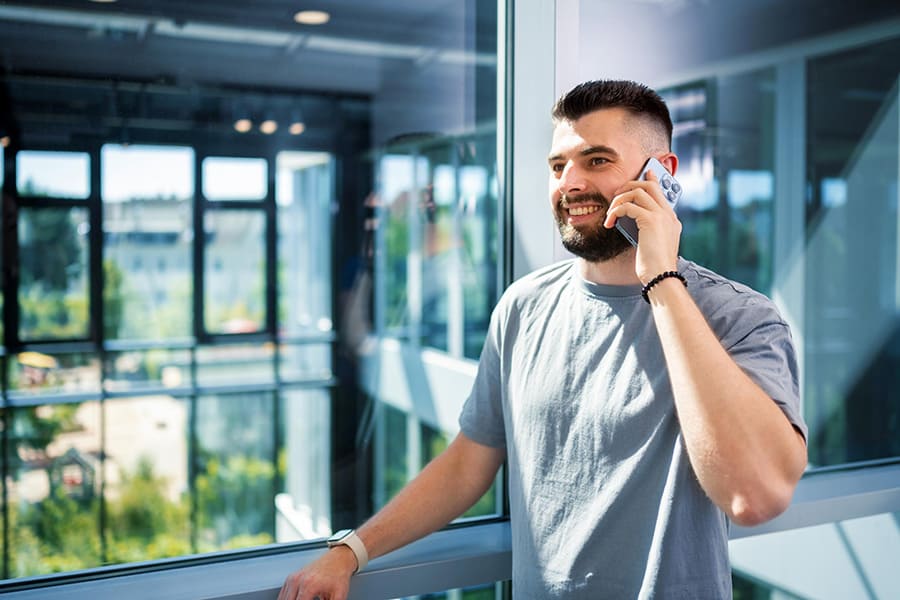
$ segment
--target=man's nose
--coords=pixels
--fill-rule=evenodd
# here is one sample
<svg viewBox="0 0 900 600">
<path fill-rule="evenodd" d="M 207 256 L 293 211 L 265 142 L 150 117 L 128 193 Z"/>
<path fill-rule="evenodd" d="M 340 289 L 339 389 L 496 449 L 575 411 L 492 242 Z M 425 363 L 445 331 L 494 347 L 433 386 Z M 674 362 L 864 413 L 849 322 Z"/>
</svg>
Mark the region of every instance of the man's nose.
<svg viewBox="0 0 900 600">
<path fill-rule="evenodd" d="M 561 193 L 568 195 L 585 191 L 586 187 L 586 181 L 580 169 L 575 165 L 570 163 L 565 166 L 558 180 L 558 188 Z"/>
</svg>

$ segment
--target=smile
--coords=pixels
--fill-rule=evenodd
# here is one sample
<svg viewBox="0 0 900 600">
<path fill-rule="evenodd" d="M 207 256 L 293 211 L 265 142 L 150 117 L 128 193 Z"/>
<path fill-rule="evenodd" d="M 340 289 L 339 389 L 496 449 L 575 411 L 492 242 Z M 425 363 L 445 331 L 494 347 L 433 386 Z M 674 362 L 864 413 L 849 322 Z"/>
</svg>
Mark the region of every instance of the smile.
<svg viewBox="0 0 900 600">
<path fill-rule="evenodd" d="M 569 214 L 573 216 L 581 216 L 591 214 L 599 210 L 599 207 L 595 206 L 580 206 L 576 207 L 570 207 L 568 210 Z"/>
</svg>

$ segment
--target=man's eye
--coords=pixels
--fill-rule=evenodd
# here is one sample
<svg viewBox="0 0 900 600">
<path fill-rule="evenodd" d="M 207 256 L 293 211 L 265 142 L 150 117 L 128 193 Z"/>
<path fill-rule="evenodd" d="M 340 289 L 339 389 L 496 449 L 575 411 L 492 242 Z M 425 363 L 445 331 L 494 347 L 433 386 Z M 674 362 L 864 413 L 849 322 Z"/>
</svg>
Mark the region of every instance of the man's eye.
<svg viewBox="0 0 900 600">
<path fill-rule="evenodd" d="M 551 172 L 560 172 L 564 169 L 562 164 L 554 164 L 550 165 Z"/>
<path fill-rule="evenodd" d="M 592 157 L 590 162 L 592 166 L 597 166 L 602 165 L 607 163 L 609 161 L 605 158 L 599 157 Z"/>
</svg>

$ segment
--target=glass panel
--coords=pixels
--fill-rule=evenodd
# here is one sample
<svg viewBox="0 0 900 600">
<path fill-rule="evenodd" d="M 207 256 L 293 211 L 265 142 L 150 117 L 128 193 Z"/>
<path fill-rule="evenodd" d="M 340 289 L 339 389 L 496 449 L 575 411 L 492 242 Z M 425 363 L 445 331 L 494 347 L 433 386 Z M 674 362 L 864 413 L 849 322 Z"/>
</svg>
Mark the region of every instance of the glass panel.
<svg viewBox="0 0 900 600">
<path fill-rule="evenodd" d="M 5 162 L 5 148 L 10 142 L 9 137 L 4 135 L 0 134 L 0 163 L 0 191 L 2 193 L 6 167 Z M 3 315 L 3 310 L 5 294 L 5 285 L 0 287 L 0 315 Z M 5 342 L 4 327 L 3 318 L 0 318 L 0 348 Z M 0 273 L 4 273 L 5 251 L 0 251 Z M 6 249 L 3 244 L 5 227 L 0 227 L 0 249 Z M 4 543 L 0 540 L 0 544 Z M 3 194 L 0 194 L 1 199 Z"/>
<path fill-rule="evenodd" d="M 808 65 L 808 185 L 812 201 L 807 205 L 805 303 L 805 410 L 810 429 L 810 461 L 813 466 L 900 456 L 900 289 L 900 219 L 898 213 L 898 169 L 900 164 L 899 109 L 896 65 L 900 59 L 900 38 L 878 44 L 809 61 Z"/>
<path fill-rule="evenodd" d="M 236 385 L 270 383 L 274 382 L 274 347 L 271 343 L 266 344 L 202 346 L 197 349 L 197 381 L 199 386 Z"/>
<path fill-rule="evenodd" d="M 102 197 L 105 203 L 152 201 L 169 201 L 179 203 L 191 200 L 194 194 L 194 153 L 193 148 L 178 146 L 128 145 L 106 144 L 101 148 L 101 168 L 102 172 L 101 185 Z M 151 222 L 165 221 L 165 216 L 152 218 Z"/>
<path fill-rule="evenodd" d="M 79 405 L 42 406 L 12 409 L 8 482 L 10 531 L 9 563 L 12 576 L 17 577 L 81 569 L 101 565 L 99 502 L 102 452 L 100 406 L 99 402 L 87 402 Z"/>
<path fill-rule="evenodd" d="M 333 182 L 333 168 L 331 155 L 324 153 L 300 152 L 282 152 L 277 155 L 276 193 L 278 224 L 278 270 L 280 334 L 285 335 L 329 331 L 333 328 L 331 312 L 331 258 L 332 238 L 331 233 Z"/>
<path fill-rule="evenodd" d="M 327 379 L 332 377 L 331 362 L 331 347 L 327 344 L 299 344 L 295 345 L 285 344 L 280 347 L 281 353 L 279 368 L 281 380 L 286 382 L 294 380 L 313 379 Z"/>
<path fill-rule="evenodd" d="M 88 353 L 53 354 L 34 351 L 25 351 L 8 358 L 9 374 L 9 387 L 17 395 L 26 395 L 31 396 L 70 393 L 100 393 L 100 360 L 96 355 Z"/>
<path fill-rule="evenodd" d="M 104 386 L 106 390 L 111 392 L 134 391 L 145 389 L 186 387 L 191 385 L 191 353 L 187 350 L 156 348 L 148 350 L 139 350 L 105 353 L 105 375 Z"/>
<path fill-rule="evenodd" d="M 683 256 L 767 294 L 772 286 L 772 269 L 774 182 L 773 146 L 774 110 L 774 69 L 767 70 L 723 77 L 704 83 L 662 91 L 674 119 L 673 149 L 681 160 L 677 176 L 686 191 L 677 209 L 684 228 L 680 249 Z M 710 128 L 719 133 L 715 137 L 708 134 Z"/>
<path fill-rule="evenodd" d="M 104 335 L 106 339 L 161 339 L 186 337 L 192 334 L 192 241 L 193 152 L 190 148 L 155 146 L 123 146 L 107 144 L 101 150 L 101 177 L 103 194 L 104 270 Z"/>
<path fill-rule="evenodd" d="M 104 477 L 106 562 L 112 564 L 184 555 L 192 553 L 188 475 L 188 429 L 189 401 L 161 395 L 137 398 L 107 400 L 104 404 Z"/>
<path fill-rule="evenodd" d="M 210 211 L 205 214 L 206 243 L 205 247 L 204 300 L 206 330 L 212 333 L 245 333 L 261 331 L 265 328 L 265 305 L 266 269 L 264 236 L 265 232 L 265 214 L 261 211 Z"/>
<path fill-rule="evenodd" d="M 736 582 L 734 598 L 763 599 L 805 599 L 840 600 L 848 598 L 895 598 L 900 587 L 900 575 L 896 567 L 896 559 L 900 554 L 900 513 L 895 512 L 842 521 L 801 529 L 739 539 L 730 542 L 729 551 Z"/>
<path fill-rule="evenodd" d="M 278 471 L 283 477 L 283 490 L 276 499 L 276 540 L 280 542 L 327 537 L 332 532 L 331 509 L 331 445 L 330 441 L 331 421 L 331 405 L 329 393 L 323 390 L 284 390 L 281 395 L 281 438 L 285 444 L 278 450 Z"/>
<path fill-rule="evenodd" d="M 379 436 L 383 441 L 383 459 L 376 468 L 376 475 L 381 486 L 376 508 L 379 508 L 388 502 L 412 478 L 411 460 L 408 433 L 409 418 L 407 413 L 385 403 L 381 405 L 380 424 L 382 428 L 379 432 Z M 378 466 L 381 466 L 381 475 L 377 473 Z"/>
<path fill-rule="evenodd" d="M 275 537 L 275 495 L 274 400 L 273 394 L 258 393 L 254 394 L 207 396 L 197 399 L 197 468 L 196 486 L 198 549 L 202 552 L 272 543 Z"/>
<path fill-rule="evenodd" d="M 20 273 L 19 292 L 19 338 L 25 340 L 41 340 L 61 338 L 87 338 L 89 326 L 88 212 L 86 208 L 23 208 L 19 210 L 18 224 Z"/>
<path fill-rule="evenodd" d="M 261 158 L 207 157 L 202 160 L 202 188 L 204 197 L 208 200 L 262 200 L 267 196 L 268 186 L 268 166 L 266 160 Z"/>
<path fill-rule="evenodd" d="M 447 448 L 452 438 L 449 434 L 441 432 L 425 424 L 421 424 L 422 461 L 419 468 L 423 468 L 440 453 Z M 498 513 L 498 487 L 496 482 L 474 505 L 463 514 L 461 518 L 493 515 Z"/>
<path fill-rule="evenodd" d="M 404 339 L 410 336 L 410 330 L 421 318 L 421 253 L 420 248 L 421 230 L 419 206 L 419 187 L 425 179 L 424 169 L 428 165 L 423 161 L 394 151 L 382 157 L 379 166 L 379 227 L 379 266 L 376 272 L 383 296 L 376 299 L 380 306 L 379 314 L 383 322 L 378 324 L 385 334 Z M 382 244 L 384 249 L 382 254 L 380 248 Z"/>
<path fill-rule="evenodd" d="M 494 135 L 480 135 L 463 142 L 461 164 L 459 176 L 460 196 L 456 210 L 459 220 L 459 238 L 457 242 L 461 247 L 460 266 L 463 292 L 462 307 L 451 312 L 458 320 L 463 336 L 463 356 L 474 359 L 479 357 L 486 334 L 491 311 L 499 295 L 500 267 L 497 218 L 498 194 L 496 168 L 496 141 Z M 455 286 L 451 283 L 451 291 Z"/>
<path fill-rule="evenodd" d="M 502 583 L 498 583 L 479 586 L 469 588 L 449 590 L 441 592 L 426 594 L 412 597 L 412 600 L 498 600 L 507 597 L 503 592 L 502 587 Z"/>
<path fill-rule="evenodd" d="M 79 152 L 26 151 L 16 153 L 16 184 L 18 194 L 22 196 L 85 199 L 90 195 L 90 158 L 88 154 Z"/>
</svg>

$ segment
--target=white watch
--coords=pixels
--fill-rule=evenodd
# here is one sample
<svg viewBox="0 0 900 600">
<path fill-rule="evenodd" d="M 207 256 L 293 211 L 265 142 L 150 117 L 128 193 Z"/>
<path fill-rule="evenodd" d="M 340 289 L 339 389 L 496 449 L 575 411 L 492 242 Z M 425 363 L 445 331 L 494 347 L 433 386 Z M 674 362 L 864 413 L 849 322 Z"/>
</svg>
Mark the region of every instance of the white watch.
<svg viewBox="0 0 900 600">
<path fill-rule="evenodd" d="M 354 554 L 357 560 L 358 566 L 355 572 L 361 571 L 368 564 L 368 554 L 364 544 L 354 530 L 350 529 L 344 529 L 333 534 L 327 541 L 328 547 L 331 548 L 342 545 L 347 546 Z"/>
</svg>

